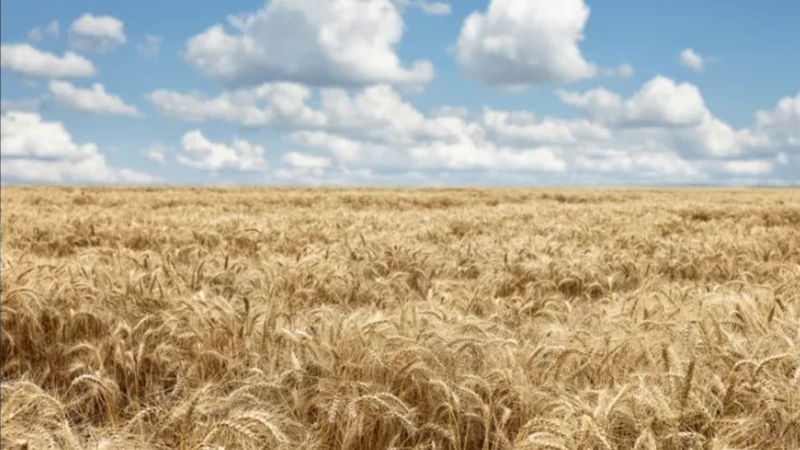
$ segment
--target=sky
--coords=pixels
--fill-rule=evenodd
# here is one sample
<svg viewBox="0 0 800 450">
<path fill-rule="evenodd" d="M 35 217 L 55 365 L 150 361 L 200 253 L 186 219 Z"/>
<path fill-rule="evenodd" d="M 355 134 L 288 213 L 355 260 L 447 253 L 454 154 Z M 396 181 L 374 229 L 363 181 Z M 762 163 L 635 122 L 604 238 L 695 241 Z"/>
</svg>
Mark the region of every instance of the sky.
<svg viewBox="0 0 800 450">
<path fill-rule="evenodd" d="M 278 0 L 108 2 L 96 0 L 4 0 L 0 5 L 2 128 L 0 179 L 5 184 L 181 184 L 425 186 L 652 185 L 800 185 L 800 26 L 800 2 L 793 0 L 660 1 L 646 0 Z"/>
</svg>

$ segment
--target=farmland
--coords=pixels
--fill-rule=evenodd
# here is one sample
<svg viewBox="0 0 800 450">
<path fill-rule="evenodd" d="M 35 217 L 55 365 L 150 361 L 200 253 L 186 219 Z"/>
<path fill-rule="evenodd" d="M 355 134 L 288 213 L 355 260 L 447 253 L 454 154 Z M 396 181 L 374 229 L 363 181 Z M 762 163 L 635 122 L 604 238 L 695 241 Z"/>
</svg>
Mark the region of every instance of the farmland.
<svg viewBox="0 0 800 450">
<path fill-rule="evenodd" d="M 1 374 L 0 446 L 10 449 L 518 449 L 800 449 L 800 192 L 789 190 L 717 190 L 349 189 L 31 188 L 2 187 Z"/>
</svg>

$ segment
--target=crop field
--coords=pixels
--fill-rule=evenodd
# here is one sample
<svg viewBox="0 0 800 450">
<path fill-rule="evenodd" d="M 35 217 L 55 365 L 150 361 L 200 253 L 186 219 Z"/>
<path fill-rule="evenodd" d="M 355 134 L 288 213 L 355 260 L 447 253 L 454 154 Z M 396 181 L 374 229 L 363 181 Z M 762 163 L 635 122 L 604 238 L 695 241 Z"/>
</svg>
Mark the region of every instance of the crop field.
<svg viewBox="0 0 800 450">
<path fill-rule="evenodd" d="M 351 189 L 30 188 L 2 187 L 1 339 L 2 401 L 0 437 L 2 449 L 478 449 L 482 450 L 593 449 L 800 449 L 800 190 L 697 190 Z"/>
</svg>

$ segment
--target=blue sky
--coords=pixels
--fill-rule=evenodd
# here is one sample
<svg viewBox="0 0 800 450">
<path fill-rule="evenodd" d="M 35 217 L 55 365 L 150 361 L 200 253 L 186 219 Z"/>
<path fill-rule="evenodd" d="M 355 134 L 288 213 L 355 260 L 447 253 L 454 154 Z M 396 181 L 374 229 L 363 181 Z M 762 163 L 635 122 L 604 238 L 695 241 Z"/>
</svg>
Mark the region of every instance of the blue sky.
<svg viewBox="0 0 800 450">
<path fill-rule="evenodd" d="M 2 183 L 108 183 L 438 185 L 800 184 L 800 58 L 795 56 L 800 36 L 800 2 L 785 0 L 746 1 L 552 0 L 306 0 L 167 2 L 38 1 L 2 1 L 0 37 L 2 44 Z"/>
</svg>

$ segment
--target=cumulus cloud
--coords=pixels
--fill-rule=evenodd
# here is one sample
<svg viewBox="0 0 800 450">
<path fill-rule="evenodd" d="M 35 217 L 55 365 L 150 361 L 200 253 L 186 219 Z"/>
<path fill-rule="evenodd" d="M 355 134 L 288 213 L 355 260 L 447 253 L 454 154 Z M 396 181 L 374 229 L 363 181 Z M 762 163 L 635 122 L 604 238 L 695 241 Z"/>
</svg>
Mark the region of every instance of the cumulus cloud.
<svg viewBox="0 0 800 450">
<path fill-rule="evenodd" d="M 374 137 L 379 137 L 397 142 L 407 142 L 408 138 L 419 132 L 425 121 L 424 115 L 402 98 L 398 92 L 388 85 L 376 85 L 364 89 L 354 95 L 343 89 L 326 89 L 321 92 L 321 111 L 325 115 L 327 124 L 334 128 L 356 130 L 361 133 Z"/>
<path fill-rule="evenodd" d="M 464 106 L 457 106 L 446 105 L 435 107 L 431 112 L 431 116 L 451 116 L 466 119 L 470 116 L 470 112 L 468 108 Z"/>
<path fill-rule="evenodd" d="M 581 93 L 557 91 L 563 102 L 583 110 L 591 120 L 619 130 L 633 139 L 652 140 L 678 148 L 682 153 L 705 155 L 715 157 L 737 156 L 747 149 L 769 146 L 769 139 L 766 133 L 748 128 L 735 129 L 712 114 L 708 109 L 699 88 L 690 83 L 678 83 L 662 76 L 658 76 L 643 85 L 641 89 L 628 99 L 624 99 L 616 93 L 600 88 Z M 636 131 L 636 127 L 649 130 Z"/>
<path fill-rule="evenodd" d="M 413 166 L 427 169 L 438 168 L 459 170 L 476 169 L 495 169 L 545 171 L 560 172 L 565 170 L 567 166 L 565 162 L 558 157 L 552 149 L 545 147 L 526 149 L 518 149 L 499 146 L 489 141 L 471 139 L 469 136 L 461 136 L 455 140 L 441 140 L 420 144 L 411 148 L 409 152 Z"/>
<path fill-rule="evenodd" d="M 78 160 L 60 160 L 56 161 L 50 160 L 24 159 L 4 159 L 0 168 L 0 173 L 4 177 L 9 177 L 28 182 L 48 182 L 52 183 L 69 180 L 74 181 L 80 180 L 84 181 L 105 182 L 111 180 L 105 160 L 100 154 Z"/>
<path fill-rule="evenodd" d="M 198 122 L 210 120 L 238 122 L 252 126 L 269 124 L 272 120 L 272 115 L 268 109 L 256 105 L 254 99 L 251 95 L 242 95 L 235 93 L 225 93 L 214 98 L 209 98 L 197 92 L 183 93 L 167 90 L 157 90 L 148 95 L 148 99 L 158 108 L 163 115 L 185 121 Z"/>
<path fill-rule="evenodd" d="M 696 126 L 687 128 L 680 132 L 681 142 L 702 153 L 719 157 L 740 155 L 745 149 L 750 148 L 754 149 L 769 146 L 769 139 L 765 134 L 745 128 L 737 130 L 716 117 L 710 117 Z"/>
<path fill-rule="evenodd" d="M 375 158 L 380 156 L 378 152 L 384 152 L 385 148 L 381 149 L 376 145 L 370 145 L 361 141 L 343 136 L 324 131 L 319 131 L 305 130 L 293 133 L 290 137 L 290 140 L 298 144 L 312 148 L 323 149 L 329 152 L 335 156 L 337 160 L 346 163 L 353 163 L 357 162 L 363 158 Z"/>
<path fill-rule="evenodd" d="M 296 152 L 288 152 L 282 159 L 285 164 L 293 168 L 313 170 L 321 170 L 331 166 L 331 161 L 327 158 Z"/>
<path fill-rule="evenodd" d="M 503 172 L 511 174 L 516 173 L 557 173 L 561 174 L 566 172 L 570 165 L 562 148 L 547 146 L 533 146 L 529 148 L 512 147 L 500 145 L 490 140 L 480 140 L 476 141 L 465 140 L 458 142 L 438 142 L 431 148 L 414 149 L 411 154 L 419 158 L 422 163 L 417 166 L 428 168 L 443 168 L 453 170 L 483 170 Z"/>
<path fill-rule="evenodd" d="M 454 139 L 458 136 L 483 134 L 480 124 L 469 122 L 462 109 L 440 109 L 429 115 L 424 114 L 411 104 L 403 99 L 397 91 L 388 85 L 375 85 L 352 94 L 344 89 L 326 89 L 321 92 L 320 112 L 325 116 L 325 127 L 340 133 L 394 146 L 404 146 L 424 140 L 441 139 Z"/>
<path fill-rule="evenodd" d="M 721 164 L 721 170 L 726 173 L 733 175 L 764 175 L 770 173 L 773 168 L 772 162 L 763 160 L 741 160 L 739 161 L 728 161 Z"/>
<path fill-rule="evenodd" d="M 575 171 L 592 174 L 623 174 L 634 179 L 681 182 L 703 180 L 707 176 L 698 164 L 687 160 L 675 152 L 667 149 L 655 149 L 623 141 L 613 148 L 589 148 L 575 155 L 573 162 Z"/>
<path fill-rule="evenodd" d="M 321 111 L 325 114 L 327 131 L 307 131 L 295 133 L 292 137 L 293 142 L 329 153 L 341 161 L 357 166 L 369 164 L 386 168 L 467 170 L 472 169 L 490 169 L 560 171 L 565 170 L 565 162 L 551 149 L 544 146 L 531 145 L 518 147 L 498 143 L 486 136 L 486 131 L 481 124 L 468 121 L 459 109 L 453 116 L 439 110 L 435 115 L 425 115 L 403 99 L 390 86 L 383 85 L 367 88 L 353 95 L 343 90 L 328 90 L 322 93 Z"/>
<path fill-rule="evenodd" d="M 489 170 L 514 172 L 561 173 L 571 169 L 584 170 L 580 164 L 594 159 L 611 160 L 617 169 L 650 174 L 660 171 L 678 177 L 698 176 L 699 172 L 666 144 L 667 138 L 640 134 L 640 128 L 614 128 L 610 125 L 587 119 L 563 119 L 537 116 L 529 112 L 486 109 L 476 120 L 470 119 L 469 111 L 462 108 L 440 108 L 426 114 L 414 107 L 389 85 L 375 85 L 354 92 L 337 88 L 321 89 L 316 107 L 308 106 L 313 98 L 307 96 L 295 104 L 309 109 L 310 116 L 317 118 L 313 122 L 297 120 L 297 116 L 287 115 L 281 124 L 296 129 L 288 137 L 288 141 L 303 151 L 296 152 L 319 157 L 356 170 L 439 171 Z M 248 108 L 219 107 L 220 111 L 238 111 L 230 115 L 205 113 L 198 103 L 186 109 L 195 112 L 197 119 L 242 121 L 240 114 Z M 298 174 L 300 168 L 287 165 L 284 160 L 283 175 Z M 656 154 L 662 165 L 650 165 L 647 156 Z M 584 164 L 595 172 L 600 164 Z M 621 147 L 624 154 L 610 152 Z M 228 100 L 223 105 L 236 103 Z M 666 136 L 674 141 L 678 137 Z M 229 93 L 219 98 L 231 97 Z"/>
<path fill-rule="evenodd" d="M 110 115 L 141 116 L 136 107 L 126 104 L 119 96 L 107 93 L 103 85 L 99 83 L 95 83 L 88 89 L 81 89 L 66 81 L 54 80 L 49 83 L 49 89 L 53 99 L 59 103 L 75 110 L 100 115 Z"/>
<path fill-rule="evenodd" d="M 306 103 L 312 94 L 306 86 L 294 83 L 265 83 L 258 87 L 226 91 L 215 97 L 210 98 L 197 92 L 183 93 L 167 90 L 157 90 L 148 95 L 148 99 L 158 108 L 163 115 L 180 120 L 196 122 L 215 120 L 233 122 L 251 127 L 262 126 L 278 123 L 290 123 L 304 125 L 320 125 L 325 119 L 322 114 L 311 109 Z"/>
<path fill-rule="evenodd" d="M 282 166 L 275 171 L 273 175 L 279 180 L 287 181 L 292 183 L 313 184 L 320 184 L 324 182 L 329 182 L 335 179 L 337 175 L 333 175 L 330 170 L 333 164 L 329 158 L 309 154 L 300 152 L 289 152 L 282 157 Z M 337 173 L 348 172 L 346 168 L 340 167 Z"/>
<path fill-rule="evenodd" d="M 605 126 L 585 120 L 568 120 L 553 118 L 547 118 L 539 119 L 532 113 L 524 111 L 513 112 L 493 110 L 485 107 L 482 120 L 486 129 L 496 134 L 499 139 L 506 141 L 533 144 L 558 144 L 567 145 L 590 142 L 605 141 L 612 139 L 612 132 Z"/>
<path fill-rule="evenodd" d="M 464 21 L 456 47 L 456 57 L 469 76 L 490 85 L 515 88 L 543 83 L 566 82 L 594 76 L 598 73 L 597 67 L 584 59 L 579 47 L 585 25 L 589 17 L 589 9 L 582 0 L 492 0 L 486 12 L 474 12 Z"/>
<path fill-rule="evenodd" d="M 68 36 L 69 44 L 73 49 L 84 52 L 89 52 L 104 53 L 112 50 L 127 42 L 124 30 L 124 25 L 122 21 L 112 16 L 96 16 L 86 13 L 74 21 L 70 26 Z"/>
<path fill-rule="evenodd" d="M 254 88 L 245 88 L 225 91 L 214 97 L 208 97 L 199 93 L 183 93 L 166 90 L 158 90 L 148 95 L 149 100 L 166 116 L 180 120 L 197 122 L 206 121 L 225 121 L 253 127 L 275 125 L 309 126 L 356 130 L 362 133 L 389 138 L 402 139 L 419 131 L 425 122 L 425 116 L 404 99 L 395 89 L 385 84 L 366 87 L 353 94 L 345 88 L 327 88 L 319 90 L 319 107 L 311 107 L 312 91 L 303 85 L 294 83 L 266 83 Z"/>
<path fill-rule="evenodd" d="M 157 60 L 160 55 L 160 47 L 163 40 L 163 36 L 148 34 L 146 34 L 144 40 L 137 45 L 137 52 L 144 58 L 150 60 Z"/>
<path fill-rule="evenodd" d="M 755 124 L 751 127 L 736 129 L 713 115 L 706 107 L 698 88 L 688 83 L 678 84 L 661 76 L 643 85 L 641 90 L 627 99 L 605 89 L 596 89 L 582 94 L 559 91 L 564 102 L 582 109 L 593 122 L 609 127 L 613 133 L 613 147 L 583 140 L 583 148 L 572 162 L 575 167 L 613 172 L 639 171 L 647 174 L 647 165 L 656 160 L 655 173 L 672 174 L 697 181 L 709 180 L 713 173 L 757 178 L 774 172 L 776 165 L 782 166 L 787 157 L 778 151 L 800 141 L 793 135 L 800 125 L 800 97 L 782 99 L 773 111 L 762 111 L 757 114 Z M 771 154 L 775 157 L 753 159 L 753 155 Z"/>
<path fill-rule="evenodd" d="M 768 174 L 777 176 L 794 162 L 786 145 L 797 128 L 796 98 L 783 99 L 774 110 L 761 112 L 754 126 L 736 129 L 710 113 L 697 86 L 656 76 L 628 98 L 602 88 L 583 93 L 560 92 L 564 101 L 586 111 L 586 117 L 569 119 L 537 115 L 527 110 L 509 111 L 490 108 L 472 112 L 462 107 L 435 108 L 428 112 L 418 109 L 391 85 L 381 84 L 354 90 L 339 88 L 308 89 L 301 95 L 290 95 L 281 120 L 249 121 L 286 130 L 285 147 L 292 150 L 271 173 L 276 179 L 309 182 L 340 179 L 348 174 L 369 172 L 375 181 L 387 173 L 421 173 L 441 181 L 445 175 L 469 174 L 494 183 L 512 179 L 522 182 L 529 176 L 559 182 L 601 182 L 620 178 L 636 183 L 704 183 L 722 180 L 756 180 Z M 245 124 L 245 118 L 272 108 L 275 101 L 255 100 L 257 87 L 224 92 L 205 102 L 221 101 L 220 111 L 233 111 L 230 115 L 204 112 L 203 102 L 186 107 L 197 120 L 219 120 Z M 786 148 L 775 148 L 779 138 Z M 236 95 L 243 95 L 246 100 L 235 100 Z M 276 84 L 267 84 L 274 92 Z"/>
<path fill-rule="evenodd" d="M 45 26 L 37 26 L 31 29 L 28 33 L 28 38 L 33 41 L 38 42 L 43 40 L 48 37 L 58 37 L 60 33 L 60 25 L 58 21 L 54 20 Z"/>
<path fill-rule="evenodd" d="M 245 140 L 235 139 L 231 145 L 212 142 L 205 137 L 200 130 L 193 130 L 186 133 L 181 140 L 181 147 L 182 153 L 176 159 L 181 164 L 193 168 L 215 172 L 222 170 L 253 171 L 263 170 L 267 165 L 264 155 L 265 151 L 262 146 L 252 144 Z"/>
<path fill-rule="evenodd" d="M 22 181 L 41 182 L 59 182 L 63 181 L 82 182 L 116 182 L 145 183 L 153 180 L 148 175 L 126 169 L 117 170 L 107 164 L 105 157 L 94 143 L 80 144 L 74 142 L 71 135 L 61 123 L 44 121 L 38 113 L 9 112 L 0 118 L 0 151 L 2 176 Z"/>
<path fill-rule="evenodd" d="M 691 48 L 687 48 L 682 51 L 680 55 L 680 62 L 682 66 L 690 69 L 696 72 L 703 72 L 705 65 L 705 59 Z"/>
<path fill-rule="evenodd" d="M 590 117 L 598 121 L 614 122 L 618 121 L 621 110 L 623 106 L 623 101 L 621 96 L 613 92 L 601 87 L 582 93 L 573 92 L 564 90 L 557 90 L 556 93 L 563 103 L 579 108 L 582 110 Z M 613 116 L 608 113 L 613 113 Z"/>
<path fill-rule="evenodd" d="M 187 42 L 185 53 L 187 60 L 208 76 L 230 84 L 258 84 L 271 81 L 295 81 L 313 85 L 360 85 L 378 82 L 421 87 L 431 81 L 434 75 L 432 64 L 428 61 L 416 61 L 409 67 L 404 67 L 394 49 L 401 39 L 404 25 L 402 17 L 394 4 L 389 0 L 273 0 L 257 12 L 229 18 L 230 25 L 235 31 L 230 34 L 222 24 L 214 25 Z"/>
<path fill-rule="evenodd" d="M 681 126 L 698 125 L 709 117 L 710 113 L 698 88 L 690 83 L 677 83 L 663 76 L 658 76 L 647 82 L 635 95 L 625 101 L 618 95 L 602 88 L 591 90 L 582 94 L 563 91 L 557 91 L 562 101 L 586 111 L 594 120 L 626 126 Z"/>
<path fill-rule="evenodd" d="M 770 136 L 771 141 L 774 145 L 782 147 L 791 147 L 796 149 L 800 149 L 800 91 L 797 96 L 784 98 L 779 101 L 773 110 L 769 111 L 760 111 L 756 113 L 756 122 L 758 130 Z"/>
<path fill-rule="evenodd" d="M 26 77 L 53 78 L 93 77 L 97 72 L 92 62 L 72 52 L 67 52 L 61 57 L 54 54 L 39 50 L 28 44 L 1 44 L 0 49 L 0 66 L 13 72 Z"/>
<path fill-rule="evenodd" d="M 26 157 L 49 158 L 82 159 L 97 154 L 97 147 L 93 144 L 78 145 L 74 143 L 71 136 L 60 122 L 44 122 L 39 114 L 18 112 L 9 112 L 2 116 L 2 126 L 0 130 L 2 137 L 2 145 L 0 149 L 4 157 Z"/>
</svg>

